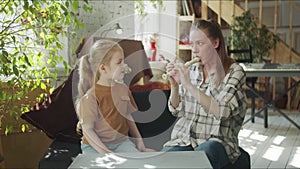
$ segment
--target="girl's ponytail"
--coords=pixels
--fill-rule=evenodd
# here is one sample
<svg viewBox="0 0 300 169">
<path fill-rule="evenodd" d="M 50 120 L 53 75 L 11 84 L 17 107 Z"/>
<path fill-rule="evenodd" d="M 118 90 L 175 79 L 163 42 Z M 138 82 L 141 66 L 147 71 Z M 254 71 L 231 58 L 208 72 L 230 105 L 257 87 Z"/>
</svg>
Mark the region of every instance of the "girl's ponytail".
<svg viewBox="0 0 300 169">
<path fill-rule="evenodd" d="M 93 80 L 94 74 L 93 76 L 93 71 L 91 70 L 91 66 L 89 60 L 89 55 L 85 55 L 80 59 L 79 68 L 79 75 L 78 92 L 78 101 L 92 86 Z"/>
</svg>

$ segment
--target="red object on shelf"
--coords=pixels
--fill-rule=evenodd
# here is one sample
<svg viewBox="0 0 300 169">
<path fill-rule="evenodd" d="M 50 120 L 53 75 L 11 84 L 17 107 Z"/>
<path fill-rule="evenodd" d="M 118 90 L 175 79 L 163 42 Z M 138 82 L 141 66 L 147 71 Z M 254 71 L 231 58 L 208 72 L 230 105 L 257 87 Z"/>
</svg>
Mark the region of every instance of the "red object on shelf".
<svg viewBox="0 0 300 169">
<path fill-rule="evenodd" d="M 184 41 L 180 41 L 179 44 L 184 45 L 190 45 L 190 42 L 189 41 L 185 42 Z"/>
<path fill-rule="evenodd" d="M 167 84 L 166 84 L 159 82 L 149 82 L 148 84 L 142 85 L 135 85 L 130 87 L 130 90 L 133 91 L 145 91 L 157 89 L 162 90 L 170 90 L 170 86 Z"/>
<path fill-rule="evenodd" d="M 152 41 L 150 42 L 151 46 L 151 50 L 157 49 L 156 48 L 156 42 L 154 41 Z"/>
<path fill-rule="evenodd" d="M 152 53 L 153 51 L 151 61 L 155 61 L 156 59 L 156 50 L 157 52 L 156 47 L 156 42 L 154 41 L 150 41 L 150 47 L 151 45 L 150 49 L 152 50 Z"/>
</svg>

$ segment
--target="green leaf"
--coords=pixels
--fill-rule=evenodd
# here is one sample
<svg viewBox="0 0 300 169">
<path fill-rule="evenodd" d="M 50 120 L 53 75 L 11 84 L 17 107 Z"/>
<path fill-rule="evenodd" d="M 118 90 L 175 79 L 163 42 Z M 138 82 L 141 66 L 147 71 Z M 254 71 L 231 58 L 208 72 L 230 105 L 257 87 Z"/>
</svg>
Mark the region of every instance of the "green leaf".
<svg viewBox="0 0 300 169">
<path fill-rule="evenodd" d="M 41 38 L 45 39 L 45 35 L 44 32 L 41 32 L 40 35 Z"/>
<path fill-rule="evenodd" d="M 42 90 L 46 90 L 47 88 L 46 84 L 42 82 L 41 83 L 41 88 Z"/>
<path fill-rule="evenodd" d="M 25 132 L 26 128 L 25 124 L 22 124 L 21 127 L 21 131 L 24 132 Z"/>
<path fill-rule="evenodd" d="M 79 4 L 78 0 L 74 0 L 73 3 L 73 7 L 74 11 L 77 11 L 79 6 Z"/>
<path fill-rule="evenodd" d="M 8 59 L 8 55 L 9 55 L 7 51 L 3 50 L 2 53 L 2 55 L 0 55 L 0 58 L 2 62 L 6 63 L 10 63 L 12 62 Z"/>
<path fill-rule="evenodd" d="M 14 128 L 11 124 L 7 123 L 9 124 L 6 124 L 5 131 L 5 135 L 8 135 L 8 133 L 12 132 Z"/>
<path fill-rule="evenodd" d="M 1 42 L 0 46 L 2 49 L 0 50 L 4 50 L 3 49 L 5 45 L 5 41 L 3 40 L 1 40 Z"/>
<path fill-rule="evenodd" d="M 13 71 L 14 73 L 18 78 L 19 74 L 19 70 L 16 65 L 13 65 Z"/>
<path fill-rule="evenodd" d="M 23 8 L 25 9 L 23 10 L 28 10 L 29 6 L 28 0 L 24 0 L 23 2 L 24 2 Z"/>
<path fill-rule="evenodd" d="M 25 54 L 27 53 L 23 53 L 25 61 L 29 67 L 30 65 L 31 67 L 31 64 L 29 60 L 27 55 Z"/>
</svg>

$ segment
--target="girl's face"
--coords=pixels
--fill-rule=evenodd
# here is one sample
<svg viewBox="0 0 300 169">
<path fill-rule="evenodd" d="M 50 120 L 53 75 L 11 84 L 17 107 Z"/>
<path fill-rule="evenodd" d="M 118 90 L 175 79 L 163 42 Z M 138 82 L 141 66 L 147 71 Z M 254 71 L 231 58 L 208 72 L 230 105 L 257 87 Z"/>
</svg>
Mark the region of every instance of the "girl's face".
<svg viewBox="0 0 300 169">
<path fill-rule="evenodd" d="M 118 50 L 119 51 L 114 52 L 110 61 L 108 64 L 107 69 L 106 68 L 109 78 L 110 76 L 111 80 L 122 80 L 124 77 L 125 73 L 125 69 L 127 65 L 127 64 L 124 63 L 124 55 L 122 51 Z"/>
<path fill-rule="evenodd" d="M 200 58 L 199 66 L 203 66 L 207 64 L 210 63 L 214 60 L 213 58 L 217 52 L 216 52 L 215 48 L 217 48 L 219 44 L 219 40 L 210 40 L 204 32 L 198 29 L 194 30 L 193 29 L 190 33 L 190 39 L 192 51 L 193 58 L 197 57 Z"/>
</svg>

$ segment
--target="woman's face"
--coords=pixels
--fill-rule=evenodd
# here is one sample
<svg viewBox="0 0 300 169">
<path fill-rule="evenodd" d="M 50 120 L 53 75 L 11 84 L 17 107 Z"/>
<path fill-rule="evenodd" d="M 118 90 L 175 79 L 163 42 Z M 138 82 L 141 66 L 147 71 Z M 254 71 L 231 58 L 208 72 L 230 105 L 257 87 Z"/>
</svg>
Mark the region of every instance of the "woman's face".
<svg viewBox="0 0 300 169">
<path fill-rule="evenodd" d="M 215 49 L 216 47 L 217 49 L 219 40 L 214 40 L 212 41 L 208 38 L 204 32 L 198 29 L 197 29 L 190 31 L 190 40 L 192 51 L 193 58 L 197 57 L 201 59 L 200 60 L 199 65 L 202 66 L 206 65 L 210 63 L 214 60 L 213 58 L 217 53 Z M 218 56 L 217 54 L 216 56 Z"/>
<path fill-rule="evenodd" d="M 122 80 L 124 78 L 125 74 L 125 67 L 128 65 L 124 63 L 124 55 L 122 51 L 118 50 L 119 51 L 114 52 L 108 66 L 107 71 L 110 76 L 112 80 Z"/>
</svg>

